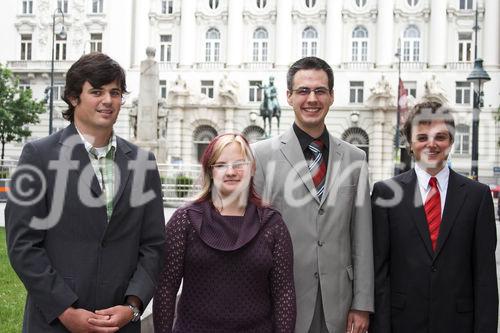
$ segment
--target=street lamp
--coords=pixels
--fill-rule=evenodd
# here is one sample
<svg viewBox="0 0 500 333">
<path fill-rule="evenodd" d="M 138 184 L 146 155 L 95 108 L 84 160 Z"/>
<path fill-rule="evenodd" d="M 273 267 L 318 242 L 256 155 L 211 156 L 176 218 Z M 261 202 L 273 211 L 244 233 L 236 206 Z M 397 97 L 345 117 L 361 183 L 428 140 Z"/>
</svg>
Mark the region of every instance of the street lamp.
<svg viewBox="0 0 500 333">
<path fill-rule="evenodd" d="M 62 24 L 61 31 L 57 35 L 63 40 L 65 40 L 67 36 L 64 27 L 64 14 L 62 10 L 58 7 L 54 12 L 53 16 L 52 29 L 52 45 L 51 62 L 50 85 L 49 108 L 49 135 L 52 134 L 53 126 L 53 108 L 54 76 L 54 60 L 55 38 L 56 35 L 55 30 L 55 24 L 56 16 L 59 12 L 62 17 Z"/>
<path fill-rule="evenodd" d="M 400 97 L 401 99 L 400 93 L 401 89 L 400 85 L 401 81 L 401 41 L 402 40 L 398 39 L 398 47 L 397 51 L 394 56 L 398 58 L 398 83 L 397 106 L 397 110 L 396 133 L 395 142 L 396 154 L 396 158 L 394 170 L 394 174 L 395 176 L 401 173 L 401 169 L 400 138 L 400 115 L 401 111 L 400 102 Z"/>
<path fill-rule="evenodd" d="M 479 117 L 480 109 L 483 105 L 483 84 L 491 79 L 488 74 L 483 68 L 483 60 L 476 58 L 474 62 L 474 67 L 472 71 L 467 78 L 467 82 L 468 81 L 472 82 L 474 87 L 473 110 L 472 137 L 472 151 L 471 172 L 471 176 L 473 180 L 478 180 L 478 139 Z"/>
</svg>

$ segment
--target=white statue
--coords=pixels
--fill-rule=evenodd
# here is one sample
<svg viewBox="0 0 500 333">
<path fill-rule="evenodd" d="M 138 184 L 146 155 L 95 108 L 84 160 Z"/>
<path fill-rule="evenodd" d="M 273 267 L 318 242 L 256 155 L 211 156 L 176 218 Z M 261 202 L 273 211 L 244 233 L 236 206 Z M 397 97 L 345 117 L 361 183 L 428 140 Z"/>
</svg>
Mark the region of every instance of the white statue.
<svg viewBox="0 0 500 333">
<path fill-rule="evenodd" d="M 446 96 L 446 91 L 442 88 L 441 83 L 437 78 L 435 74 L 433 74 L 431 79 L 427 80 L 425 83 L 425 94 L 424 99 L 431 101 L 436 101 L 441 103 L 442 104 L 447 104 L 448 100 Z"/>
<path fill-rule="evenodd" d="M 230 102 L 233 104 L 237 104 L 238 101 L 237 94 L 239 88 L 239 84 L 235 81 L 228 79 L 227 74 L 226 75 L 225 73 L 223 78 L 219 83 L 219 95 L 220 95 L 223 102 L 226 101 Z"/>
</svg>

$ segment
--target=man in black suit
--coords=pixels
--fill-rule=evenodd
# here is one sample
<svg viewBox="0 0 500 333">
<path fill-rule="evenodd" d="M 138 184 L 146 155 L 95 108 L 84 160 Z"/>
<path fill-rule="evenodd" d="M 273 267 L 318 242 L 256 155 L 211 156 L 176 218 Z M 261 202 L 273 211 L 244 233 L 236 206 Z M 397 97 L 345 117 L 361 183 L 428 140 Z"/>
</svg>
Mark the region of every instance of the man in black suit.
<svg viewBox="0 0 500 333">
<path fill-rule="evenodd" d="M 8 252 L 11 264 L 27 289 L 27 296 L 22 332 L 140 332 L 140 313 L 151 299 L 163 259 L 164 221 L 160 179 L 153 156 L 114 134 L 113 126 L 118 116 L 126 90 L 125 73 L 118 63 L 102 53 L 91 53 L 80 58 L 67 72 L 64 97 L 69 109 L 62 114 L 71 123 L 68 127 L 43 139 L 34 141 L 25 145 L 11 183 L 11 190 L 5 212 Z"/>
<path fill-rule="evenodd" d="M 498 317 L 498 295 L 495 257 L 496 235 L 493 202 L 488 186 L 469 179 L 453 171 L 447 164 L 447 158 L 453 143 L 455 126 L 450 110 L 437 103 L 425 102 L 415 106 L 404 126 L 404 133 L 415 160 L 415 167 L 411 170 L 386 181 L 375 183 L 372 195 L 375 267 L 375 312 L 370 333 L 496 333 Z"/>
</svg>

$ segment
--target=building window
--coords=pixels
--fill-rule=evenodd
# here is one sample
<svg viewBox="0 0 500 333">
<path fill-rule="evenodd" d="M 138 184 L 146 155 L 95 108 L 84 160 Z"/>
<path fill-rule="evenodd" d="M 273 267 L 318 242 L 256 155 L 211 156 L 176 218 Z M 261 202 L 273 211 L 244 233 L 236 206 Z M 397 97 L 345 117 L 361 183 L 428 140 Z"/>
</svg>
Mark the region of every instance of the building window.
<svg viewBox="0 0 500 333">
<path fill-rule="evenodd" d="M 363 81 L 350 81 L 350 93 L 349 102 L 352 103 L 363 103 L 363 88 L 364 84 Z"/>
<path fill-rule="evenodd" d="M 33 14 L 33 0 L 23 0 L 22 3 L 22 14 Z"/>
<path fill-rule="evenodd" d="M 64 13 L 68 13 L 68 0 L 58 0 L 57 3 L 58 8 Z"/>
<path fill-rule="evenodd" d="M 18 85 L 18 88 L 23 91 L 30 90 L 31 90 L 31 87 L 29 83 L 22 83 Z"/>
<path fill-rule="evenodd" d="M 367 2 L 367 0 L 355 0 L 355 3 L 357 7 L 361 7 L 360 8 L 365 6 Z"/>
<path fill-rule="evenodd" d="M 21 37 L 21 60 L 31 60 L 32 58 L 32 35 L 30 34 L 22 34 Z"/>
<path fill-rule="evenodd" d="M 92 0 L 92 13 L 103 13 L 103 1 L 105 0 Z"/>
<path fill-rule="evenodd" d="M 471 101 L 471 83 L 466 81 L 462 81 L 464 82 L 456 82 L 456 104 L 465 104 L 470 105 Z"/>
<path fill-rule="evenodd" d="M 459 9 L 464 10 L 471 10 L 473 7 L 473 0 L 459 0 Z"/>
<path fill-rule="evenodd" d="M 466 62 L 471 61 L 472 49 L 472 33 L 470 32 L 462 32 L 458 34 L 458 61 L 461 62 Z"/>
<path fill-rule="evenodd" d="M 160 35 L 160 61 L 167 62 L 171 62 L 172 60 L 172 35 Z"/>
<path fill-rule="evenodd" d="M 342 139 L 343 140 L 347 142 L 352 144 L 361 149 L 366 153 L 367 160 L 368 162 L 369 154 L 369 137 L 367 133 L 362 129 L 358 127 L 351 127 L 344 132 L 341 137 Z"/>
<path fill-rule="evenodd" d="M 312 56 L 316 56 L 317 54 L 318 40 L 318 34 L 316 30 L 312 27 L 306 27 L 302 33 L 302 57 Z"/>
<path fill-rule="evenodd" d="M 420 0 L 407 0 L 408 5 L 411 7 L 413 7 L 417 5 L 419 1 Z"/>
<path fill-rule="evenodd" d="M 352 36 L 352 61 L 355 62 L 361 61 L 366 63 L 368 56 L 368 33 L 367 29 L 361 26 L 357 26 L 353 31 Z"/>
<path fill-rule="evenodd" d="M 414 98 L 416 98 L 416 81 L 406 81 L 403 83 L 404 89 L 405 91 L 407 96 L 411 96 Z"/>
<path fill-rule="evenodd" d="M 459 124 L 456 126 L 455 133 L 455 141 L 454 145 L 455 149 L 455 153 L 460 154 L 469 154 L 470 138 L 470 127 L 467 125 L 463 124 Z"/>
<path fill-rule="evenodd" d="M 403 62 L 416 62 L 420 61 L 420 32 L 418 28 L 414 25 L 410 25 L 404 32 L 403 37 Z"/>
<path fill-rule="evenodd" d="M 257 6 L 259 8 L 265 8 L 266 4 L 267 4 L 267 0 L 256 0 Z"/>
<path fill-rule="evenodd" d="M 262 101 L 262 91 L 260 88 L 262 85 L 262 81 L 249 81 L 249 102 L 258 102 Z"/>
<path fill-rule="evenodd" d="M 193 134 L 193 142 L 195 146 L 195 149 L 198 161 L 201 161 L 201 157 L 202 157 L 205 150 L 208 146 L 209 142 L 217 136 L 217 132 L 212 126 L 206 125 L 199 125 L 195 130 Z"/>
<path fill-rule="evenodd" d="M 161 13 L 164 14 L 172 14 L 173 12 L 173 0 L 162 0 L 161 3 Z"/>
<path fill-rule="evenodd" d="M 66 60 L 66 41 L 65 37 L 64 39 L 57 34 L 56 36 L 55 47 L 55 51 L 54 49 L 55 55 L 55 60 Z"/>
<path fill-rule="evenodd" d="M 268 34 L 265 28 L 258 28 L 254 31 L 253 38 L 253 59 L 252 57 L 253 62 L 267 62 L 268 58 Z"/>
<path fill-rule="evenodd" d="M 55 83 L 53 87 L 54 97 L 54 101 L 62 101 L 62 100 L 64 93 L 65 86 L 64 83 Z M 50 92 L 50 89 L 49 90 Z"/>
<path fill-rule="evenodd" d="M 160 89 L 159 94 L 161 98 L 166 99 L 167 97 L 167 81 L 165 80 L 160 80 L 159 83 L 159 87 Z"/>
<path fill-rule="evenodd" d="M 209 0 L 209 7 L 212 9 L 217 9 L 219 5 L 219 0 Z"/>
<path fill-rule="evenodd" d="M 207 31 L 206 36 L 206 44 L 205 61 L 208 62 L 218 62 L 219 60 L 220 48 L 220 33 L 217 29 L 213 28 L 211 28 Z"/>
<path fill-rule="evenodd" d="M 102 52 L 102 33 L 91 33 L 90 36 L 90 51 L 93 52 Z"/>
<path fill-rule="evenodd" d="M 214 81 L 212 80 L 202 80 L 201 83 L 201 94 L 203 94 L 210 98 L 213 98 L 214 96 Z"/>
<path fill-rule="evenodd" d="M 311 8 L 315 6 L 316 2 L 316 0 L 305 0 L 305 3 L 306 7 Z"/>
</svg>

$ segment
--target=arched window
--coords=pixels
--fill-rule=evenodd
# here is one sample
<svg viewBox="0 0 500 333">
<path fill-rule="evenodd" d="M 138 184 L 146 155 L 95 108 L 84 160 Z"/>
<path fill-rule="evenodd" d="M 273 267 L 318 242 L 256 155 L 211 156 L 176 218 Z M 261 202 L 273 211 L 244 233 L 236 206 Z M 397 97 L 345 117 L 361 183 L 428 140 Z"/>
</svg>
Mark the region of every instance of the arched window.
<svg viewBox="0 0 500 333">
<path fill-rule="evenodd" d="M 408 5 L 411 7 L 413 7 L 417 5 L 419 1 L 420 0 L 407 0 Z"/>
<path fill-rule="evenodd" d="M 259 8 L 264 8 L 266 6 L 267 2 L 267 0 L 256 0 L 257 6 Z"/>
<path fill-rule="evenodd" d="M 253 62 L 267 62 L 268 58 L 268 33 L 266 29 L 262 28 L 257 28 L 253 34 L 253 56 L 252 58 Z"/>
<path fill-rule="evenodd" d="M 209 7 L 212 9 L 217 9 L 219 5 L 219 0 L 209 0 Z"/>
<path fill-rule="evenodd" d="M 311 8 L 315 6 L 316 2 L 316 0 L 305 0 L 306 7 Z"/>
<path fill-rule="evenodd" d="M 256 142 L 265 138 L 265 134 L 264 130 L 260 127 L 256 125 L 250 125 L 244 129 L 242 133 L 250 143 L 252 143 Z"/>
<path fill-rule="evenodd" d="M 459 124 L 456 126 L 455 133 L 455 143 L 454 145 L 455 149 L 455 153 L 460 154 L 469 154 L 470 138 L 470 127 L 467 125 L 463 124 Z"/>
<path fill-rule="evenodd" d="M 403 62 L 416 62 L 420 61 L 420 44 L 421 46 L 420 37 L 420 32 L 417 26 L 413 25 L 409 25 L 404 32 L 403 37 Z"/>
<path fill-rule="evenodd" d="M 195 130 L 193 134 L 193 142 L 195 146 L 196 155 L 198 161 L 201 161 L 201 158 L 210 141 L 217 136 L 217 132 L 212 126 L 206 125 L 199 125 Z"/>
<path fill-rule="evenodd" d="M 365 6 L 367 2 L 367 0 L 355 0 L 355 2 L 356 6 L 360 8 Z"/>
<path fill-rule="evenodd" d="M 361 61 L 362 62 L 366 62 L 368 58 L 368 32 L 366 28 L 362 26 L 357 26 L 352 33 L 352 61 L 355 62 Z"/>
<path fill-rule="evenodd" d="M 316 30 L 312 27 L 308 27 L 303 30 L 302 35 L 302 57 L 312 56 L 316 56 L 317 54 L 318 40 L 318 34 Z"/>
<path fill-rule="evenodd" d="M 213 28 L 211 28 L 207 31 L 206 36 L 206 52 L 205 61 L 208 62 L 217 62 L 219 61 L 220 49 L 220 33 L 217 29 Z"/>
<path fill-rule="evenodd" d="M 367 161 L 368 161 L 369 151 L 369 137 L 367 133 L 362 129 L 358 127 L 351 127 L 344 132 L 341 137 L 344 141 L 348 142 L 365 151 L 367 157 Z"/>
</svg>

